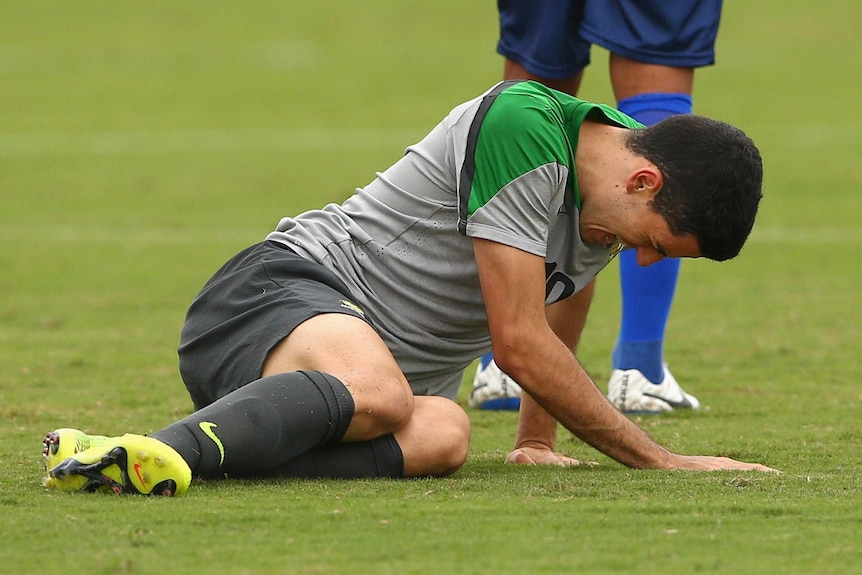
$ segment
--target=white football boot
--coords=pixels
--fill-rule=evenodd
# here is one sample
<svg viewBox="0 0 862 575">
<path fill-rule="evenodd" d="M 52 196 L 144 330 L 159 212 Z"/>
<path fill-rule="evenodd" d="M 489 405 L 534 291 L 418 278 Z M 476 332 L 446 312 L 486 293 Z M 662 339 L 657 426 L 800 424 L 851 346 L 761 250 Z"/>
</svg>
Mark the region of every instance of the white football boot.
<svg viewBox="0 0 862 575">
<path fill-rule="evenodd" d="M 500 370 L 495 361 L 491 360 L 485 367 L 480 361 L 475 373 L 472 391 L 467 404 L 472 408 L 490 410 L 510 410 L 515 411 L 520 408 L 522 389 L 513 379 Z"/>
<path fill-rule="evenodd" d="M 639 371 L 635 369 L 626 370 L 614 369 L 609 382 L 608 391 L 608 398 L 617 408 L 626 413 L 658 413 L 670 411 L 677 409 L 700 409 L 700 403 L 697 398 L 685 392 L 678 383 L 665 365 L 664 370 L 664 379 L 661 384 L 655 384 L 648 379 Z"/>
</svg>

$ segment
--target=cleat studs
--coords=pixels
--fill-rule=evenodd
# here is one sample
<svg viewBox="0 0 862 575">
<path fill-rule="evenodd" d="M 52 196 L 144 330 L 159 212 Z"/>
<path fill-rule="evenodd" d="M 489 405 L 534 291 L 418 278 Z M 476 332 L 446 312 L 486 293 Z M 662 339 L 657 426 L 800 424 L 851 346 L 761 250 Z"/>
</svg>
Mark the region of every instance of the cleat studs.
<svg viewBox="0 0 862 575">
<path fill-rule="evenodd" d="M 154 460 L 154 464 L 159 467 L 164 467 L 165 465 L 165 460 L 161 457 L 156 457 Z"/>
<path fill-rule="evenodd" d="M 137 454 L 137 459 L 142 462 L 146 461 L 150 458 L 150 454 L 146 451 L 139 451 Z"/>
<path fill-rule="evenodd" d="M 49 432 L 45 437 L 42 442 L 43 448 L 43 457 L 47 457 L 57 453 L 59 449 L 59 435 L 54 432 Z"/>
</svg>

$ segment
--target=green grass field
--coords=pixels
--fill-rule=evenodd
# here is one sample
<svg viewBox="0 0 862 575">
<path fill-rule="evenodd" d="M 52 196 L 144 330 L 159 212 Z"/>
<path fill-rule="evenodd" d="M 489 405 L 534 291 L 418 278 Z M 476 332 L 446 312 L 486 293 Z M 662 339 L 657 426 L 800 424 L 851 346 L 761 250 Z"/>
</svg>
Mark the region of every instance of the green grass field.
<svg viewBox="0 0 862 575">
<path fill-rule="evenodd" d="M 699 72 L 695 89 L 695 111 L 737 123 L 759 143 L 766 164 L 765 201 L 751 241 L 738 259 L 724 264 L 685 262 L 665 349 L 677 378 L 705 404 L 702 412 L 637 419 L 661 443 L 680 452 L 722 454 L 781 468 L 781 477 L 747 473 L 675 473 L 628 470 L 560 431 L 560 450 L 600 466 L 560 470 L 505 466 L 502 461 L 514 437 L 515 414 L 473 412 L 472 454 L 463 469 L 448 479 L 408 481 L 282 481 L 198 483 L 182 498 L 160 500 L 47 492 L 41 485 L 41 436 L 54 427 L 73 425 L 96 433 L 151 432 L 191 411 L 191 404 L 177 374 L 175 347 L 186 306 L 210 274 L 234 252 L 260 239 L 283 216 L 342 199 L 388 165 L 454 106 L 500 79 L 495 2 L 373 0 L 369 2 L 38 2 L 5 2 L 0 27 L 0 573 L 301 573 L 859 573 L 862 560 L 862 383 L 859 250 L 862 246 L 862 118 L 857 101 L 862 89 L 862 4 L 848 0 L 726 1 L 716 66 Z M 619 319 L 616 267 L 604 273 L 581 349 L 582 360 L 603 387 Z M 580 96 L 611 103 L 604 53 L 597 49 Z"/>
</svg>

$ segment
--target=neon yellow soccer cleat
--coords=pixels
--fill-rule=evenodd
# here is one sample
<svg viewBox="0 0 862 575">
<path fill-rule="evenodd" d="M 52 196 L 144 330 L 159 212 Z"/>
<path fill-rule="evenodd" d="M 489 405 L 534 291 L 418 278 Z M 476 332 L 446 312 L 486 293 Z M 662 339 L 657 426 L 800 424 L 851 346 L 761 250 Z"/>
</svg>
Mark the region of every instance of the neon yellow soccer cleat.
<svg viewBox="0 0 862 575">
<path fill-rule="evenodd" d="M 191 470 L 179 454 L 167 444 L 146 436 L 127 434 L 121 437 L 105 438 L 91 441 L 91 446 L 64 459 L 58 464 L 48 468 L 48 477 L 42 482 L 45 486 L 62 490 L 92 492 L 99 491 L 126 494 L 173 496 L 185 493 L 191 482 Z M 64 429 L 60 436 L 57 452 L 67 452 L 63 442 L 66 437 L 78 437 Z M 46 451 L 50 452 L 54 443 L 48 441 L 50 434 L 46 438 Z M 46 466 L 50 456 L 46 455 Z"/>
</svg>

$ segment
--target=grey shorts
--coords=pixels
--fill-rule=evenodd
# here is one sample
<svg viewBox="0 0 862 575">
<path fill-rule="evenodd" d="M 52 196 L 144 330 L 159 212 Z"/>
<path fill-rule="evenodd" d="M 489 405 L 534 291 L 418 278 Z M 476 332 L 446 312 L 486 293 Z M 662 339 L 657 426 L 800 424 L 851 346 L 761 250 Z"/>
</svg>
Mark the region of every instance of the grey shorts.
<svg viewBox="0 0 862 575">
<path fill-rule="evenodd" d="M 302 322 L 321 313 L 340 313 L 354 316 L 370 322 L 353 299 L 348 288 L 337 276 L 324 266 L 301 257 L 279 242 L 267 241 L 248 248 L 230 259 L 207 283 L 191 304 L 182 331 L 178 350 L 180 372 L 197 410 L 236 389 L 259 378 L 268 352 Z"/>
</svg>

